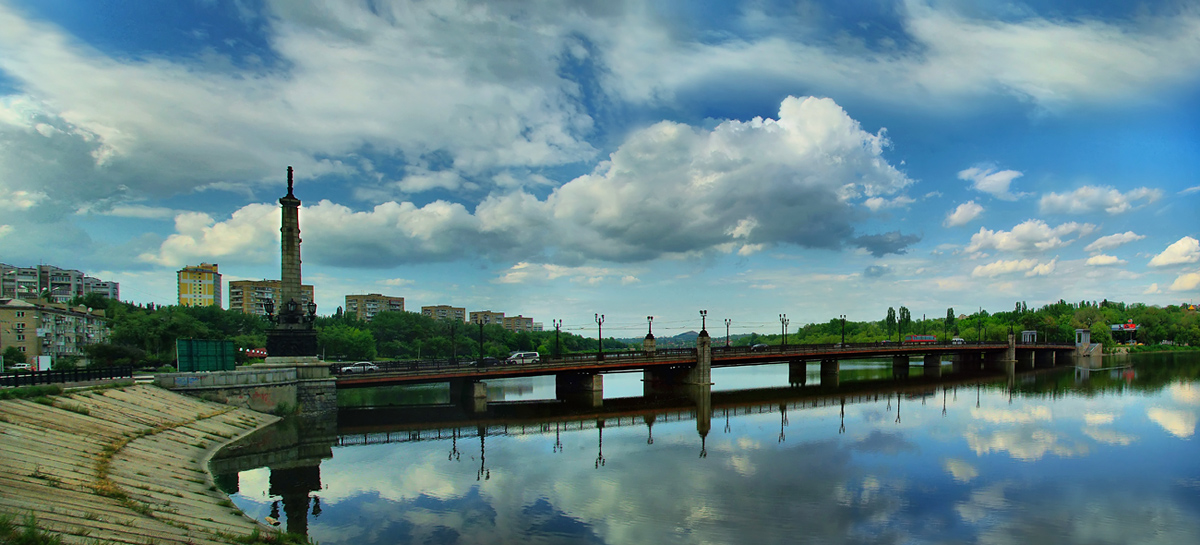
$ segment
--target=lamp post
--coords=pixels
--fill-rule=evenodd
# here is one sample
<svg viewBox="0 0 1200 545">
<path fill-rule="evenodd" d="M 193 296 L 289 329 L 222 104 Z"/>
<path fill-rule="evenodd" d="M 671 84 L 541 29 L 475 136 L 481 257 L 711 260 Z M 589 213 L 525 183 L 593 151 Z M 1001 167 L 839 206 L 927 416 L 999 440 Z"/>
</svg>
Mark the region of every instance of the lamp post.
<svg viewBox="0 0 1200 545">
<path fill-rule="evenodd" d="M 731 319 L 725 319 L 725 324 L 727 329 L 726 342 L 727 349 L 730 345 L 730 336 L 729 331 L 731 323 Z"/>
<path fill-rule="evenodd" d="M 706 322 L 707 310 L 700 310 L 699 312 L 702 318 L 702 331 L 706 331 Z"/>
<path fill-rule="evenodd" d="M 595 320 L 598 326 L 598 349 L 597 360 L 603 360 L 602 333 L 602 326 L 604 319 L 604 315 L 599 314 L 595 314 Z"/>
<path fill-rule="evenodd" d="M 922 317 L 922 335 L 925 335 L 927 331 L 926 316 L 923 312 Z"/>
<path fill-rule="evenodd" d="M 648 324 L 648 333 L 647 338 L 653 338 L 652 333 L 652 322 L 654 317 L 652 316 L 647 316 Z"/>
<path fill-rule="evenodd" d="M 786 347 L 787 327 L 789 321 L 786 316 L 786 314 L 779 314 L 781 324 L 782 336 L 781 347 Z"/>
<path fill-rule="evenodd" d="M 561 358 L 561 349 L 559 339 L 559 334 L 562 323 L 561 319 L 554 319 L 553 324 L 555 328 L 555 358 Z"/>
<path fill-rule="evenodd" d="M 483 363 L 484 353 L 484 324 L 482 316 L 477 317 L 477 322 L 479 326 L 479 358 L 477 364 L 481 367 L 485 364 Z"/>
<path fill-rule="evenodd" d="M 983 342 L 982 333 L 982 307 L 980 307 L 977 316 L 977 342 Z"/>
<path fill-rule="evenodd" d="M 846 315 L 840 315 L 841 323 L 841 347 L 844 348 L 845 346 L 845 325 Z"/>
</svg>

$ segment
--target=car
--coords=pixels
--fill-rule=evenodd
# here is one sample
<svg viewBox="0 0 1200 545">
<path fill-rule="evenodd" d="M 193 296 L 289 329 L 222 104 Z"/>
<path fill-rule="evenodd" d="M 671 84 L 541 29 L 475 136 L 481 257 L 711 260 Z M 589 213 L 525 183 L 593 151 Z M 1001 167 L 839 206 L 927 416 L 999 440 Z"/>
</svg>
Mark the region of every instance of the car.
<svg viewBox="0 0 1200 545">
<path fill-rule="evenodd" d="M 7 367 L 9 371 L 27 371 L 31 370 L 30 364 L 26 363 L 17 363 Z"/>
<path fill-rule="evenodd" d="M 540 359 L 538 352 L 513 352 L 505 363 L 510 364 L 539 363 Z"/>
<path fill-rule="evenodd" d="M 756 344 L 751 346 L 751 352 L 761 352 L 766 351 L 770 348 L 768 344 Z"/>
<path fill-rule="evenodd" d="M 956 345 L 965 345 L 966 341 L 962 338 L 958 337 L 954 337 L 951 341 L 951 344 Z"/>
<path fill-rule="evenodd" d="M 341 367 L 339 371 L 343 374 L 363 373 L 379 371 L 379 367 L 371 362 L 361 361 L 350 365 Z"/>
<path fill-rule="evenodd" d="M 495 366 L 500 364 L 500 360 L 494 357 L 485 357 L 480 360 L 479 366 L 484 367 Z"/>
</svg>

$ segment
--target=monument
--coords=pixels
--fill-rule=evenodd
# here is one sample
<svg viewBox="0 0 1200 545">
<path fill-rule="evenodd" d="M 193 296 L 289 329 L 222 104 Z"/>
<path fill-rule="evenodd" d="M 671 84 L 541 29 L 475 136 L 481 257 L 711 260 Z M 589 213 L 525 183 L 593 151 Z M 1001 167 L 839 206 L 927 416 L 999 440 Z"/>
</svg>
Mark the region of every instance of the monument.
<svg viewBox="0 0 1200 545">
<path fill-rule="evenodd" d="M 267 358 L 262 366 L 278 368 L 296 368 L 296 400 L 299 413 L 318 413 L 336 409 L 336 389 L 334 379 L 330 377 L 329 367 L 317 357 L 317 333 L 314 327 L 317 305 L 312 301 L 302 302 L 299 214 L 300 200 L 294 196 L 293 167 L 287 168 L 287 194 L 279 200 L 281 207 L 281 284 L 279 301 L 266 301 L 265 310 L 272 324 L 267 333 Z"/>
</svg>

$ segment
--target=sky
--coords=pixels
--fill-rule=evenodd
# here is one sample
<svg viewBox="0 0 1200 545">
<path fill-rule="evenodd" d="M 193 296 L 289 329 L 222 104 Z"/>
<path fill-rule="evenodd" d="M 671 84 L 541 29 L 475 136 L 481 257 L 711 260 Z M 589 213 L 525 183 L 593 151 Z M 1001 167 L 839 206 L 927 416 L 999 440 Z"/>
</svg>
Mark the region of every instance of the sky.
<svg viewBox="0 0 1200 545">
<path fill-rule="evenodd" d="M 1162 305 L 1200 300 L 1200 2 L 908 0 L 693 2 L 548 1 L 226 0 L 136 1 L 0 0 L 0 262 L 23 266 L 46 263 L 119 282 L 123 300 L 174 304 L 178 268 L 216 262 L 225 280 L 279 278 L 279 198 L 286 193 L 286 168 L 295 167 L 305 283 L 314 284 L 319 314 L 333 313 L 347 294 L 374 293 L 404 297 L 407 309 L 443 304 L 523 315 L 585 335 L 604 314 L 604 336 L 641 336 L 651 315 L 657 335 L 699 329 L 703 309 L 714 333 L 730 319 L 732 333 L 780 331 L 781 313 L 795 326 L 845 315 L 851 320 L 881 320 L 890 306 L 933 317 L 1054 302 L 1106 299 Z"/>
</svg>

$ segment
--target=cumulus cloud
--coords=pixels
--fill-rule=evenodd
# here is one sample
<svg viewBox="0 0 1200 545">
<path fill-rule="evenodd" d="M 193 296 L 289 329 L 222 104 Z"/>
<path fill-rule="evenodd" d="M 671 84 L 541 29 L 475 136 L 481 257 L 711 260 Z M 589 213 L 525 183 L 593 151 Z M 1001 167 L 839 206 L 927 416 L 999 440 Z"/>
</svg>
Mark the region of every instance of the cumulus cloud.
<svg viewBox="0 0 1200 545">
<path fill-rule="evenodd" d="M 888 199 L 881 197 L 872 197 L 864 201 L 863 205 L 870 209 L 871 211 L 876 212 L 880 210 L 891 208 L 903 208 L 916 201 L 904 195 L 900 195 L 892 199 Z"/>
<path fill-rule="evenodd" d="M 868 278 L 879 278 L 889 273 L 890 271 L 890 267 L 883 265 L 872 265 L 865 268 L 863 275 Z"/>
<path fill-rule="evenodd" d="M 1057 257 L 1048 262 L 1042 263 L 1036 259 L 1006 260 L 1000 260 L 984 265 L 976 266 L 972 273 L 972 277 L 994 277 L 1017 272 L 1024 272 L 1027 277 L 1048 275 L 1056 269 Z"/>
<path fill-rule="evenodd" d="M 1147 238 L 1143 235 L 1139 235 L 1131 231 L 1126 232 L 1114 234 L 1101 237 L 1096 240 L 1084 248 L 1085 251 L 1092 252 L 1097 252 L 1117 247 L 1127 243 Z"/>
<path fill-rule="evenodd" d="M 305 247 L 317 261 L 352 266 L 389 266 L 401 262 L 449 260 L 476 254 L 500 260 L 552 262 L 575 267 L 590 259 L 631 262 L 709 252 L 752 253 L 776 244 L 835 249 L 848 245 L 862 247 L 876 256 L 904 252 L 921 237 L 894 232 L 855 236 L 853 223 L 858 218 L 850 199 L 857 195 L 878 196 L 896 193 L 913 182 L 881 158 L 887 142 L 882 133 L 867 133 L 831 99 L 789 97 L 782 102 L 778 120 L 726 121 L 709 130 L 665 121 L 635 132 L 597 169 L 560 186 L 543 200 L 519 189 L 487 197 L 471 212 L 461 204 L 438 201 L 419 207 L 409 202 L 386 202 L 364 212 L 327 201 L 303 209 L 302 229 L 313 235 Z M 171 237 L 154 260 L 163 264 L 181 259 L 186 247 L 196 255 L 203 255 L 203 234 L 195 230 L 193 221 L 184 224 L 193 230 Z M 207 220 L 206 229 L 223 229 Z"/>
<path fill-rule="evenodd" d="M 972 200 L 959 205 L 954 211 L 948 214 L 943 224 L 944 226 L 951 227 L 964 225 L 972 221 L 982 214 L 984 208 Z"/>
<path fill-rule="evenodd" d="M 1061 238 L 1073 234 L 1084 236 L 1092 232 L 1096 227 L 1091 224 L 1071 222 L 1062 224 L 1052 228 L 1040 220 L 1028 220 L 1017 225 L 1010 231 L 994 231 L 984 228 L 972 236 L 971 241 L 965 249 L 968 254 L 990 249 L 1001 251 L 1020 252 L 1026 253 L 1047 251 L 1063 247 L 1074 241 Z"/>
<path fill-rule="evenodd" d="M 518 284 L 541 283 L 562 278 L 574 283 L 589 285 L 593 285 L 609 282 L 616 282 L 625 285 L 641 282 L 637 276 L 621 269 L 615 268 L 586 266 L 572 267 L 543 263 L 520 262 L 512 266 L 498 277 L 496 282 L 507 284 Z"/>
<path fill-rule="evenodd" d="M 1058 213 L 1081 214 L 1102 210 L 1110 214 L 1117 214 L 1130 210 L 1141 200 L 1143 205 L 1151 203 L 1162 197 L 1162 190 L 1142 187 L 1123 193 L 1111 187 L 1083 186 L 1070 193 L 1060 194 L 1051 192 L 1041 198 L 1039 206 L 1042 213 Z"/>
<path fill-rule="evenodd" d="M 1085 263 L 1090 266 L 1104 266 L 1128 263 L 1124 260 L 1122 260 L 1114 256 L 1103 254 L 1098 254 L 1088 258 Z"/>
<path fill-rule="evenodd" d="M 1193 272 L 1183 274 L 1176 278 L 1169 288 L 1172 291 L 1191 291 L 1196 289 L 1200 284 L 1200 272 Z"/>
<path fill-rule="evenodd" d="M 993 167 L 972 167 L 958 172 L 958 179 L 966 181 L 972 181 L 972 189 L 989 194 L 998 199 L 1011 201 L 1019 198 L 1022 194 L 1010 192 L 1010 186 L 1013 180 L 1024 174 L 1014 170 L 1006 170 L 998 171 Z"/>
<path fill-rule="evenodd" d="M 1193 263 L 1200 261 L 1200 241 L 1189 236 L 1185 236 L 1170 245 L 1161 253 L 1153 257 L 1149 262 L 1149 266 L 1156 267 L 1163 267 L 1182 264 Z"/>
<path fill-rule="evenodd" d="M 1185 410 L 1165 409 L 1157 407 L 1147 409 L 1147 415 L 1149 419 L 1160 425 L 1163 429 L 1172 435 L 1181 438 L 1189 438 L 1194 434 L 1198 418 L 1196 413 L 1191 411 Z"/>
</svg>

